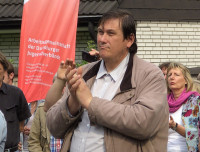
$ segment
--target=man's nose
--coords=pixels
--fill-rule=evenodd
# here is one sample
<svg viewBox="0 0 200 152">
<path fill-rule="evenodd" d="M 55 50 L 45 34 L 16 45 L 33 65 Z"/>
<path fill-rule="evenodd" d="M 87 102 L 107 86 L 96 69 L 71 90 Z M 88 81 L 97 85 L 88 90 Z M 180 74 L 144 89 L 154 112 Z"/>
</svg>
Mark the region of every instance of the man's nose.
<svg viewBox="0 0 200 152">
<path fill-rule="evenodd" d="M 99 40 L 102 42 L 106 42 L 107 40 L 107 35 L 105 33 L 99 36 Z"/>
</svg>

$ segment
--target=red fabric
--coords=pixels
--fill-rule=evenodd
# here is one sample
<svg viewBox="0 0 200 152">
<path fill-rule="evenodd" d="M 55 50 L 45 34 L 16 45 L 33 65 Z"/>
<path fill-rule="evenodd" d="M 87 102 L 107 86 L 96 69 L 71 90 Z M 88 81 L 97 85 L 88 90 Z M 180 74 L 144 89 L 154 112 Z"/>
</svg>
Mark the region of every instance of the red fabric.
<svg viewBox="0 0 200 152">
<path fill-rule="evenodd" d="M 41 99 L 44 99 L 48 90 L 52 84 L 53 77 L 57 70 L 61 61 L 67 58 L 74 60 L 75 58 L 75 46 L 78 14 L 79 0 L 55 0 L 51 1 L 47 0 L 29 0 L 24 4 L 22 22 L 20 44 L 19 69 L 18 85 L 23 91 L 28 102 L 30 102 Z"/>
</svg>

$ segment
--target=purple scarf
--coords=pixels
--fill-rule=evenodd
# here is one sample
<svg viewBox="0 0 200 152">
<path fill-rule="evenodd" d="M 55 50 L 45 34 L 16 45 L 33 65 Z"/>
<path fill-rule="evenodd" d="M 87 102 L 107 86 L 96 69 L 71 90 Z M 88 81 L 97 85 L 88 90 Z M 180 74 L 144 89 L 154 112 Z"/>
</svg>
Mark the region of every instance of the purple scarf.
<svg viewBox="0 0 200 152">
<path fill-rule="evenodd" d="M 196 96 L 200 96 L 200 94 L 198 92 L 190 91 L 186 92 L 186 89 L 184 89 L 184 90 L 178 98 L 176 101 L 172 92 L 170 94 L 169 93 L 167 97 L 169 106 L 169 112 L 172 113 L 176 112 L 182 105 L 182 104 L 186 102 L 188 98 L 189 97 L 193 94 Z"/>
</svg>

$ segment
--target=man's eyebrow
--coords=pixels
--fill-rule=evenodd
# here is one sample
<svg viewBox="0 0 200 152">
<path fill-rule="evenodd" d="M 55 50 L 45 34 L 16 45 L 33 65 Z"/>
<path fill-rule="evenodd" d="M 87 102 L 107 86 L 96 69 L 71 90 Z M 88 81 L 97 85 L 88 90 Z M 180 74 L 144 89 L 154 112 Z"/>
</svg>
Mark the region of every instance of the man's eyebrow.
<svg viewBox="0 0 200 152">
<path fill-rule="evenodd" d="M 101 30 L 103 28 L 98 27 L 97 30 Z"/>
<path fill-rule="evenodd" d="M 106 29 L 106 30 L 102 28 L 98 27 L 97 30 L 97 31 L 101 31 L 109 33 L 112 32 L 110 33 L 115 33 L 117 32 L 113 29 Z"/>
<path fill-rule="evenodd" d="M 113 29 L 108 29 L 105 31 L 111 32 L 115 32 L 115 30 Z"/>
</svg>

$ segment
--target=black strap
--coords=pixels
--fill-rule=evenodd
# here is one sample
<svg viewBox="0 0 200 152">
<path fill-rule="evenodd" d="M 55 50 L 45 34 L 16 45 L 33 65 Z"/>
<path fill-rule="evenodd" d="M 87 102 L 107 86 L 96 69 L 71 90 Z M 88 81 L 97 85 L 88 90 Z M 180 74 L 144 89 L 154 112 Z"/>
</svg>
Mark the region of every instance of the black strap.
<svg viewBox="0 0 200 152">
<path fill-rule="evenodd" d="M 5 149 L 4 152 L 14 152 L 18 150 L 18 144 L 17 146 L 10 148 Z"/>
</svg>

